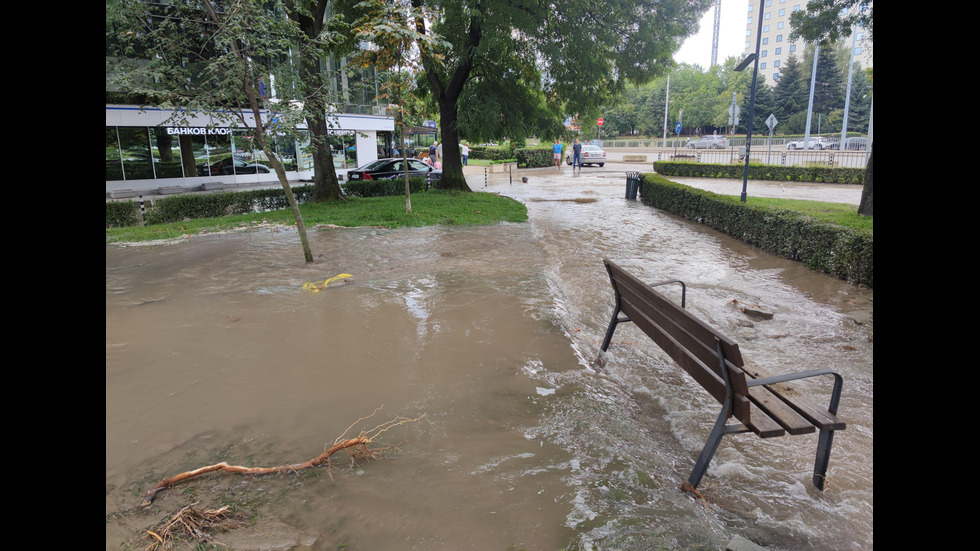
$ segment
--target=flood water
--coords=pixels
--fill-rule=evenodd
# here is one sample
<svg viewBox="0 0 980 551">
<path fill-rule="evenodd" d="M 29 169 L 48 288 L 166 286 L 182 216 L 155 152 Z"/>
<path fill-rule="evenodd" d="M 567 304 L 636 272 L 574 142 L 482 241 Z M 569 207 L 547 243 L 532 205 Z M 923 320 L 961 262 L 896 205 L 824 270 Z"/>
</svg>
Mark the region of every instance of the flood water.
<svg viewBox="0 0 980 551">
<path fill-rule="evenodd" d="M 472 187 L 518 198 L 528 206 L 530 223 L 482 227 L 328 229 L 310 232 L 317 265 L 305 266 L 295 231 L 284 229 L 198 237 L 174 244 L 106 248 L 106 548 L 132 545 L 143 530 L 194 501 L 213 508 L 229 503 L 253 516 L 253 525 L 215 538 L 235 549 L 508 549 L 719 549 L 736 534 L 773 549 L 872 549 L 873 535 L 873 294 L 624 198 L 623 173 L 588 171 L 575 176 L 563 173 L 531 172 L 528 184 L 509 184 L 506 175 Z M 688 282 L 688 309 L 739 342 L 746 359 L 776 373 L 831 366 L 845 376 L 840 414 L 849 426 L 836 436 L 826 492 L 820 493 L 809 484 L 817 438 L 813 435 L 761 440 L 749 434 L 724 439 L 701 486 L 708 506 L 681 490 L 720 407 L 640 332 L 624 323 L 601 363 L 596 361 L 614 299 L 601 260 L 606 256 L 648 281 L 678 278 Z M 135 508 L 145 490 L 164 477 L 220 461 L 251 466 L 272 466 L 315 458 L 356 420 L 384 407 L 358 427 L 369 428 L 397 415 L 425 418 L 390 430 L 379 442 L 398 446 L 379 459 L 355 464 L 338 455 L 332 467 L 279 476 L 208 475 L 167 489 L 147 511 Z M 776 314 L 770 321 L 749 320 L 731 301 L 757 304 Z M 345 273 L 354 277 L 318 293 L 305 292 L 301 285 Z M 824 401 L 829 385 L 820 380 L 799 385 Z"/>
</svg>

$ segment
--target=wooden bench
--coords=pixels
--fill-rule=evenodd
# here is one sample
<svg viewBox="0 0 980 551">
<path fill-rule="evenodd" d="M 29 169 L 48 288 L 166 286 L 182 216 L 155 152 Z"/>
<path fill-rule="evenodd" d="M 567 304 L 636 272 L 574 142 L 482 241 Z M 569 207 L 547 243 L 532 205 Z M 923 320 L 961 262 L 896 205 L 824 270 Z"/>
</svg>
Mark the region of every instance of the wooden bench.
<svg viewBox="0 0 980 551">
<path fill-rule="evenodd" d="M 618 323 L 633 322 L 722 405 L 722 409 L 688 480 L 692 489 L 697 488 L 723 436 L 752 431 L 762 438 L 811 433 L 820 430 L 812 481 L 816 489 L 823 490 L 835 431 L 845 429 L 845 424 L 836 417 L 843 382 L 842 377 L 833 371 L 822 369 L 770 377 L 754 367 L 746 369 L 737 344 L 695 317 L 684 308 L 686 300 L 686 286 L 676 279 L 648 285 L 608 260 L 604 261 L 615 295 L 615 308 L 601 348 L 603 352 L 607 351 Z M 822 408 L 780 382 L 832 374 L 834 381 L 829 408 Z M 681 306 L 655 291 L 652 287 L 672 283 L 680 284 L 682 288 Z"/>
</svg>

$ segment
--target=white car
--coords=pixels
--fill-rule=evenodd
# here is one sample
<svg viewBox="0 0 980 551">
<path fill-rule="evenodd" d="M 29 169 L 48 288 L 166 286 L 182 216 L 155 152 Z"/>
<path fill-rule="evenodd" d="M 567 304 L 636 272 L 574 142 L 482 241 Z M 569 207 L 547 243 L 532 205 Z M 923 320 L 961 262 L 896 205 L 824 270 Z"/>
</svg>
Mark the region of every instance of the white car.
<svg viewBox="0 0 980 551">
<path fill-rule="evenodd" d="M 582 166 L 596 164 L 600 167 L 604 166 L 606 159 L 606 153 L 601 147 L 594 145 L 583 144 L 581 151 L 581 162 Z M 572 147 L 571 146 L 566 149 L 566 162 L 568 165 L 572 165 L 573 157 Z"/>
<path fill-rule="evenodd" d="M 812 150 L 821 150 L 829 148 L 831 146 L 831 142 L 822 137 L 811 137 L 808 141 L 803 139 L 790 142 L 786 145 L 788 150 L 793 150 L 804 149 L 805 143 L 808 145 L 805 149 Z"/>
</svg>

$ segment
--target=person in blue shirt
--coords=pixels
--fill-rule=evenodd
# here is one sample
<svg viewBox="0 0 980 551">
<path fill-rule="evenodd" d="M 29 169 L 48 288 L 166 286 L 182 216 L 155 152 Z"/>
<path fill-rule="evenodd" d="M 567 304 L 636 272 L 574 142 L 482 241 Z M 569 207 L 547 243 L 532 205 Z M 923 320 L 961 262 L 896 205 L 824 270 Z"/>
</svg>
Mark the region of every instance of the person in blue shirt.
<svg viewBox="0 0 980 551">
<path fill-rule="evenodd" d="M 581 156 L 582 146 L 576 137 L 573 147 L 573 172 L 577 168 L 580 170 L 582 166 Z"/>
<path fill-rule="evenodd" d="M 556 169 L 560 171 L 561 156 L 562 150 L 562 146 L 560 138 L 558 138 L 553 146 L 553 148 L 555 165 Z"/>
</svg>

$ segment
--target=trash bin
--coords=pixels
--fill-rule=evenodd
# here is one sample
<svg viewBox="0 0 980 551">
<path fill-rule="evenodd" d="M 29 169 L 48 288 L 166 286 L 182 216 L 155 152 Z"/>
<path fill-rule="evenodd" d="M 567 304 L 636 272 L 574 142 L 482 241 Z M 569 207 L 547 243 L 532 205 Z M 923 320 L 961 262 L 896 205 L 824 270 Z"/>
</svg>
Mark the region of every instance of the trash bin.
<svg viewBox="0 0 980 551">
<path fill-rule="evenodd" d="M 635 171 L 628 171 L 626 174 L 627 178 L 626 183 L 626 199 L 636 200 L 640 182 L 640 173 Z"/>
</svg>

